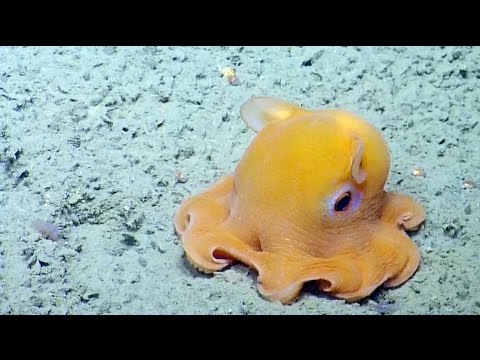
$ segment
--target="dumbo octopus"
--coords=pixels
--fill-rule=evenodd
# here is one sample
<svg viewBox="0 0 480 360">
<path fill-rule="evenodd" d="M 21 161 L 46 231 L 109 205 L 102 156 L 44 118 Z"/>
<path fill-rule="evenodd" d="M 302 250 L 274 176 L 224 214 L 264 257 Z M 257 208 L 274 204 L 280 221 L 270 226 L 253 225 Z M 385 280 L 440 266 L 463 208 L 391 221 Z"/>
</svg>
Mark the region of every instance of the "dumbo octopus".
<svg viewBox="0 0 480 360">
<path fill-rule="evenodd" d="M 297 298 L 305 282 L 314 281 L 322 291 L 348 302 L 354 302 L 369 296 L 378 286 L 395 287 L 405 282 L 414 274 L 420 264 L 420 251 L 405 231 L 417 229 L 425 218 L 424 208 L 409 196 L 384 191 L 390 165 L 390 154 L 381 133 L 370 124 L 353 113 L 338 109 L 310 110 L 273 97 L 252 97 L 241 106 L 241 119 L 257 134 L 239 162 L 233 174 L 224 177 L 201 193 L 184 201 L 177 211 L 175 218 L 175 228 L 180 237 L 188 260 L 197 269 L 206 273 L 218 272 L 237 260 L 258 271 L 258 290 L 264 298 L 288 304 Z"/>
</svg>

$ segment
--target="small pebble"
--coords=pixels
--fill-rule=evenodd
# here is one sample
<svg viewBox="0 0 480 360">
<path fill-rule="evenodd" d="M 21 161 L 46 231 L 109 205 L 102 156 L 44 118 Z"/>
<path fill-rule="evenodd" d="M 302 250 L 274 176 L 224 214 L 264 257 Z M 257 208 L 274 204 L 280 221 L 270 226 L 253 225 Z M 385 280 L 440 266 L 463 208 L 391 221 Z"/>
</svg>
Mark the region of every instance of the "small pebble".
<svg viewBox="0 0 480 360">
<path fill-rule="evenodd" d="M 462 184 L 464 189 L 472 189 L 476 188 L 476 184 L 473 180 L 469 179 L 464 179 Z"/>
</svg>

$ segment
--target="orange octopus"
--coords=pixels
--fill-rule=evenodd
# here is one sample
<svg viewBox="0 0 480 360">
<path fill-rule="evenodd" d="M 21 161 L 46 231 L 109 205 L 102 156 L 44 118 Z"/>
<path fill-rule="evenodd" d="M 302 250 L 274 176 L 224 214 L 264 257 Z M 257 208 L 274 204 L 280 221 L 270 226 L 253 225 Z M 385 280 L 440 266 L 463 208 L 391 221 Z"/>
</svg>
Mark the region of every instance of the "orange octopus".
<svg viewBox="0 0 480 360">
<path fill-rule="evenodd" d="M 404 231 L 417 229 L 425 218 L 424 208 L 408 196 L 384 191 L 390 164 L 389 152 L 380 132 L 355 114 L 338 109 L 320 110 L 309 110 L 273 97 L 253 97 L 241 106 L 241 116 L 246 125 L 258 133 L 246 151 L 232 175 L 226 176 L 201 193 L 184 201 L 175 215 L 175 228 L 182 241 L 188 261 L 199 270 L 208 273 L 219 271 L 238 260 L 258 271 L 258 290 L 263 297 L 288 304 L 297 298 L 305 281 L 315 281 L 321 291 L 352 303 L 368 296 L 379 286 L 394 287 L 403 283 L 414 274 L 420 263 L 420 251 Z"/>
</svg>

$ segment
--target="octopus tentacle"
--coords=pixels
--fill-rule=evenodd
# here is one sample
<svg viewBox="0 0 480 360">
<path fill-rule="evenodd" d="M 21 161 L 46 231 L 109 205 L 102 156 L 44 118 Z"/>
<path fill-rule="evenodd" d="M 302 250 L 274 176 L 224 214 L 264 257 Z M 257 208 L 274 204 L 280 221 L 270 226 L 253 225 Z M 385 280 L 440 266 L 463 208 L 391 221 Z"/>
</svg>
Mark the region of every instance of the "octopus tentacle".
<svg viewBox="0 0 480 360">
<path fill-rule="evenodd" d="M 284 304 L 293 302 L 298 296 L 304 283 L 311 280 L 322 280 L 329 284 L 337 279 L 337 269 L 335 269 L 334 264 L 328 260 L 308 257 L 291 257 L 284 255 L 267 252 L 256 253 L 257 255 L 253 265 L 258 272 L 258 289 L 261 295 L 270 300 L 275 300 Z"/>
<path fill-rule="evenodd" d="M 252 262 L 253 267 L 258 271 L 258 289 L 261 295 L 270 300 L 275 300 L 285 304 L 293 302 L 298 296 L 304 284 L 309 281 L 317 281 L 319 288 L 323 291 L 348 301 L 355 301 L 369 295 L 379 285 L 364 286 L 361 264 L 354 259 L 348 259 L 348 256 L 338 256 L 324 259 L 307 256 L 290 256 L 267 252 L 257 252 Z"/>
<path fill-rule="evenodd" d="M 231 191 L 233 187 L 233 175 L 225 176 L 199 195 L 189 198 L 180 206 L 175 215 L 174 223 L 176 231 L 180 236 L 189 231 L 194 231 L 198 232 L 204 229 L 207 231 L 223 222 L 228 218 L 230 210 L 229 202 Z"/>
<path fill-rule="evenodd" d="M 218 271 L 229 265 L 234 261 L 238 260 L 246 264 L 251 264 L 249 258 L 254 250 L 237 236 L 229 221 L 233 183 L 233 176 L 226 176 L 202 193 L 189 199 L 182 204 L 175 215 L 175 229 L 181 237 L 188 261 L 196 268 L 206 273 Z"/>
<path fill-rule="evenodd" d="M 412 277 L 417 270 L 420 264 L 421 258 L 420 250 L 404 231 L 400 231 L 394 232 L 386 226 L 387 230 L 379 234 L 379 236 L 388 236 L 394 244 L 395 248 L 393 263 L 390 263 L 385 273 L 391 273 L 390 277 L 383 283 L 383 287 L 395 287 L 400 285 Z"/>
<path fill-rule="evenodd" d="M 256 260 L 252 262 L 259 274 L 259 291 L 264 297 L 286 303 L 295 300 L 304 283 L 308 281 L 317 280 L 320 290 L 350 302 L 357 301 L 368 296 L 377 288 L 383 284 L 386 287 L 395 287 L 409 279 L 416 271 L 420 262 L 420 253 L 413 241 L 403 231 L 392 225 L 378 222 L 367 246 L 360 251 L 351 251 L 328 258 L 318 258 L 307 256 L 291 256 L 264 252 L 256 254 Z"/>
<path fill-rule="evenodd" d="M 384 208 L 382 212 L 381 219 L 383 221 L 400 227 L 406 230 L 416 230 L 425 219 L 425 211 L 423 207 L 410 196 L 406 195 L 387 192 L 385 196 Z"/>
<path fill-rule="evenodd" d="M 227 231 L 213 231 L 200 235 L 193 233 L 185 235 L 182 240 L 185 248 L 188 261 L 195 267 L 201 271 L 207 273 L 218 271 L 228 266 L 237 260 L 248 265 L 253 265 L 251 261 L 254 256 L 255 251 L 231 233 Z"/>
</svg>

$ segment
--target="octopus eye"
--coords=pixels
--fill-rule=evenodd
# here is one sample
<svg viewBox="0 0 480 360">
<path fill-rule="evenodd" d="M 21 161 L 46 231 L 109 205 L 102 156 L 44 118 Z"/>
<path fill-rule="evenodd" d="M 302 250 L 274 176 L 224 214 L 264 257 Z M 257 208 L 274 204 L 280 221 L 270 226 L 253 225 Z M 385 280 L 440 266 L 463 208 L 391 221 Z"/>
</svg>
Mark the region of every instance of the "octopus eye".
<svg viewBox="0 0 480 360">
<path fill-rule="evenodd" d="M 327 215 L 331 218 L 343 218 L 349 216 L 360 208 L 363 202 L 364 195 L 362 191 L 356 188 L 350 183 L 346 183 L 335 191 L 332 195 L 327 198 L 326 201 Z"/>
<path fill-rule="evenodd" d="M 352 196 L 350 192 L 345 192 L 347 193 L 344 193 L 339 197 L 335 203 L 334 208 L 335 211 L 342 211 L 346 210 L 351 202 L 352 198 Z"/>
</svg>

